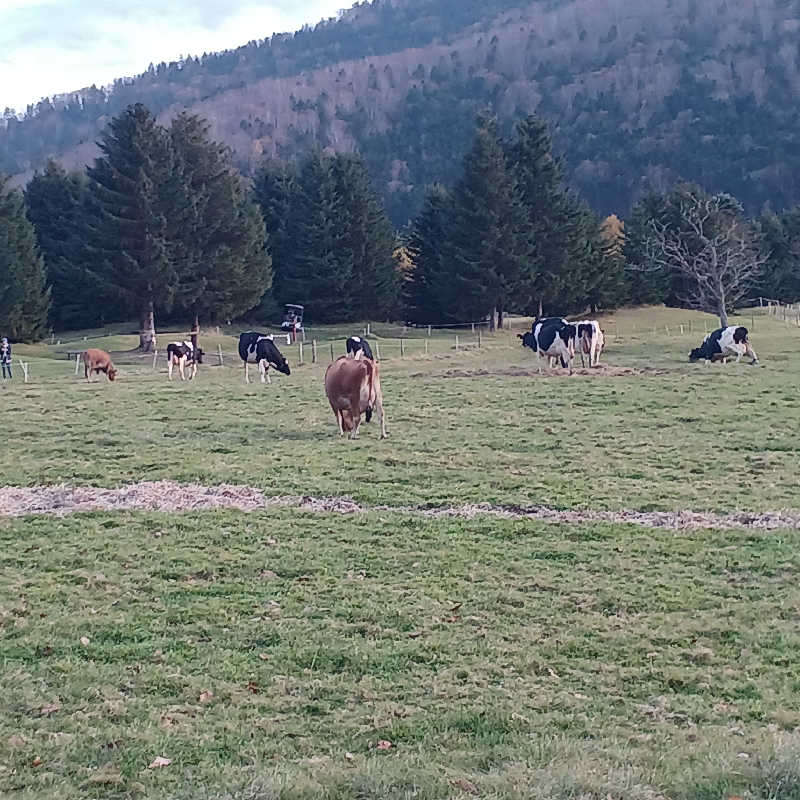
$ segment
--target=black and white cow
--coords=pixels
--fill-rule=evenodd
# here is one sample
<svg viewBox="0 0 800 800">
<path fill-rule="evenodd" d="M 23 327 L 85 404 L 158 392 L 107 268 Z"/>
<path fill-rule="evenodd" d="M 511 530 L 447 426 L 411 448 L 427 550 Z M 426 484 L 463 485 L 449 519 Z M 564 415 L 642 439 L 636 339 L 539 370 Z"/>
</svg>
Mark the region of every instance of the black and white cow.
<svg viewBox="0 0 800 800">
<path fill-rule="evenodd" d="M 238 350 L 245 367 L 245 379 L 249 384 L 249 363 L 258 364 L 262 382 L 271 383 L 268 371 L 270 367 L 286 375 L 290 375 L 290 368 L 285 358 L 274 343 L 272 336 L 252 331 L 240 334 Z"/>
<path fill-rule="evenodd" d="M 575 326 L 566 322 L 562 319 L 547 319 L 534 322 L 533 336 L 535 341 L 539 370 L 541 374 L 541 361 L 543 357 L 560 360 L 562 367 L 568 368 L 570 376 L 572 372 L 572 362 L 574 358 L 576 336 L 577 332 Z"/>
<path fill-rule="evenodd" d="M 576 348 L 580 354 L 582 366 L 585 366 L 584 355 L 588 356 L 590 367 L 597 366 L 604 346 L 604 335 L 597 320 L 581 320 L 573 323 L 576 328 Z"/>
<path fill-rule="evenodd" d="M 693 362 L 703 359 L 709 361 L 721 361 L 726 364 L 728 358 L 735 356 L 738 364 L 743 355 L 750 356 L 752 365 L 758 363 L 757 357 L 749 342 L 747 328 L 740 326 L 728 326 L 716 330 L 707 335 L 699 348 L 694 348 L 689 355 L 689 360 Z"/>
<path fill-rule="evenodd" d="M 346 352 L 349 357 L 358 358 L 364 357 L 374 361 L 374 357 L 369 344 L 367 340 L 357 336 L 351 336 L 346 341 Z"/>
<path fill-rule="evenodd" d="M 200 347 L 195 348 L 191 342 L 184 341 L 182 342 L 172 342 L 167 347 L 168 372 L 169 380 L 172 380 L 173 367 L 177 366 L 179 369 L 181 380 L 186 380 L 185 369 L 187 366 L 191 367 L 191 373 L 188 379 L 192 379 L 196 376 L 197 370 L 197 365 L 202 363 L 204 352 Z"/>
</svg>

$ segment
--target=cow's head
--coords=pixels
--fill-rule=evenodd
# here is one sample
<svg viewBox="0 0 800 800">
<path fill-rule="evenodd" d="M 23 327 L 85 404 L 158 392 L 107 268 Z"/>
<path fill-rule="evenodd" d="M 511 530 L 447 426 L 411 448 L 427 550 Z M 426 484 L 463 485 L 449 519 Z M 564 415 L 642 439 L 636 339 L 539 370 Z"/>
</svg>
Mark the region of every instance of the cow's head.
<svg viewBox="0 0 800 800">
<path fill-rule="evenodd" d="M 532 332 L 526 332 L 526 333 L 518 336 L 522 341 L 522 346 L 532 348 L 530 349 L 536 350 L 536 343 L 534 335 Z"/>
<path fill-rule="evenodd" d="M 689 357 L 689 361 L 693 363 L 703 358 L 701 348 L 695 348 L 690 351 Z"/>
<path fill-rule="evenodd" d="M 109 367 L 107 371 L 107 374 L 109 381 L 114 381 L 117 374 L 117 370 L 113 367 Z"/>
<path fill-rule="evenodd" d="M 279 372 L 286 375 L 290 375 L 290 368 L 286 359 L 286 358 L 279 354 L 279 358 L 274 361 L 270 361 L 270 365 Z"/>
<path fill-rule="evenodd" d="M 196 363 L 201 364 L 203 363 L 203 357 L 205 354 L 203 349 L 199 347 L 198 346 L 195 356 Z"/>
</svg>

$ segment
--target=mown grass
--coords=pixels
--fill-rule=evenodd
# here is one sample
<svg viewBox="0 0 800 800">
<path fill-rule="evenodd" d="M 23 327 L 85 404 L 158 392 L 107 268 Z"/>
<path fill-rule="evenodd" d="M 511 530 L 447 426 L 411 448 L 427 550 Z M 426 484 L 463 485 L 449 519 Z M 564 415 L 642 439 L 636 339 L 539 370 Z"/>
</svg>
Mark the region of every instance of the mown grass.
<svg viewBox="0 0 800 800">
<path fill-rule="evenodd" d="M 393 512 L 348 516 L 277 512 L 95 513 L 62 518 L 30 517 L 0 523 L 0 796 L 31 798 L 515 798 L 590 799 L 800 798 L 799 531 L 671 531 L 607 525 L 548 525 L 527 521 L 430 519 Z M 800 434 L 798 331 L 758 318 L 753 339 L 764 367 L 689 365 L 685 353 L 701 337 L 702 317 L 647 310 L 620 313 L 604 361 L 630 373 L 536 377 L 533 356 L 510 333 L 484 338 L 482 350 L 454 351 L 443 334 L 435 355 L 384 360 L 382 371 L 390 439 L 381 443 L 372 424 L 357 442 L 340 441 L 320 385 L 325 363 L 298 367 L 269 386 L 244 386 L 238 365 L 202 368 L 195 383 L 166 382 L 165 372 L 125 358 L 119 382 L 86 385 L 45 347 L 32 384 L 1 384 L 5 438 L 0 463 L 3 484 L 55 483 L 110 485 L 154 478 L 252 484 L 275 494 L 343 495 L 392 506 L 489 502 L 600 508 L 759 510 L 798 506 L 797 469 Z M 654 341 L 649 324 L 687 328 Z M 158 755 L 171 759 L 170 766 L 147 769 Z"/>
</svg>

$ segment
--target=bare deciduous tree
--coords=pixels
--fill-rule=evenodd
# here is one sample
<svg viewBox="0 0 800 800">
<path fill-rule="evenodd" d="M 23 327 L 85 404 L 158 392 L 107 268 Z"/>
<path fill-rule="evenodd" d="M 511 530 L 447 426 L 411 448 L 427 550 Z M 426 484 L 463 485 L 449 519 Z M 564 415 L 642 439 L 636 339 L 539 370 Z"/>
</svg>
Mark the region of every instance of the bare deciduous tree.
<svg viewBox="0 0 800 800">
<path fill-rule="evenodd" d="M 647 271 L 658 270 L 675 270 L 687 278 L 687 291 L 681 299 L 689 306 L 718 316 L 723 328 L 728 325 L 728 311 L 747 296 L 759 277 L 768 255 L 761 251 L 757 237 L 753 230 L 731 205 L 731 199 L 727 195 L 703 196 L 687 193 L 682 196 L 678 204 L 680 225 L 670 224 L 653 219 L 650 224 L 651 232 L 645 247 L 645 264 L 638 267 Z"/>
</svg>

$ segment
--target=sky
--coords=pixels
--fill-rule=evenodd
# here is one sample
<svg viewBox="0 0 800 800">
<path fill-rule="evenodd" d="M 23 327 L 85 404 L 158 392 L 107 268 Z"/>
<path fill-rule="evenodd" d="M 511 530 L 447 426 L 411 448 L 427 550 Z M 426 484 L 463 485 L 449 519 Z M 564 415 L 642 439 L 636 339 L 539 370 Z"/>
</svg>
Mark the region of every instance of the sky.
<svg viewBox="0 0 800 800">
<path fill-rule="evenodd" d="M 150 63 L 175 61 L 180 57 L 233 48 L 255 39 L 263 39 L 277 32 L 287 32 L 335 15 L 352 4 L 350 0 L 165 0 L 0 0 L 0 110 L 12 108 L 20 112 L 46 96 L 73 91 L 94 84 L 99 87 L 110 83 L 116 78 L 131 76 L 144 72 Z"/>
</svg>

